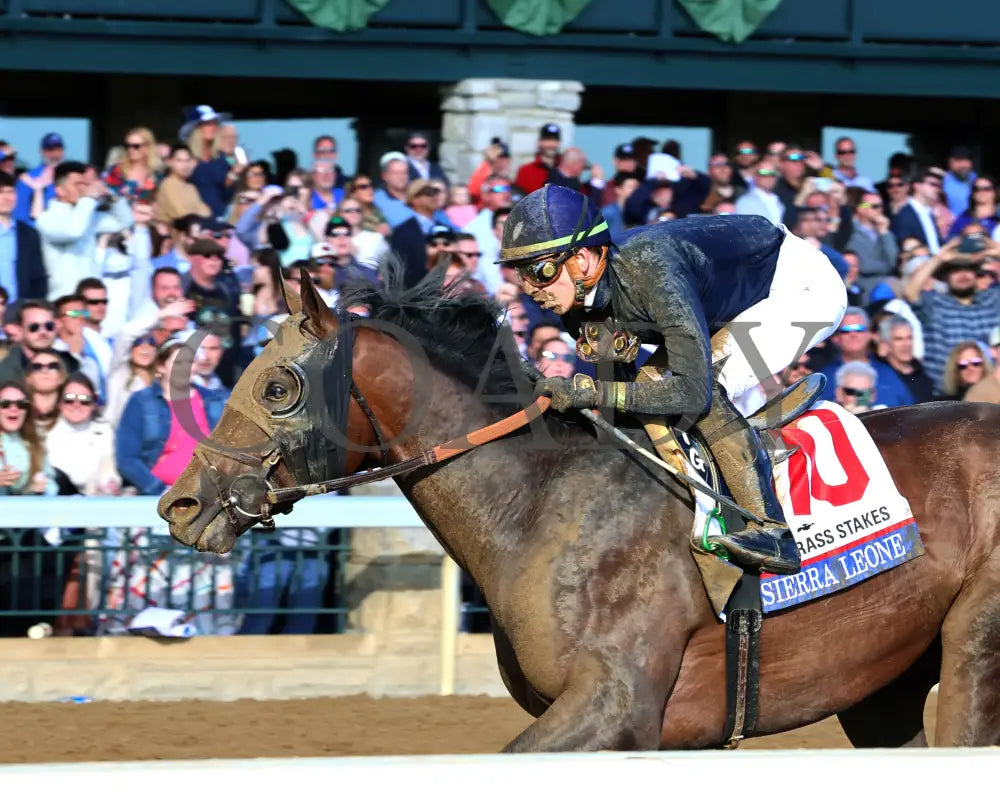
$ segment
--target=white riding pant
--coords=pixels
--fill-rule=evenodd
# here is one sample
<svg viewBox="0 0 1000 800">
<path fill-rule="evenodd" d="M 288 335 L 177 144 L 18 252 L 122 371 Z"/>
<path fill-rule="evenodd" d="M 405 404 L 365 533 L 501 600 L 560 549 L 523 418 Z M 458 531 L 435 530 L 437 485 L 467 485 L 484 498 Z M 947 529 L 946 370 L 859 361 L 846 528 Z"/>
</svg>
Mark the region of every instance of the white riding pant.
<svg viewBox="0 0 1000 800">
<path fill-rule="evenodd" d="M 821 252 L 789 231 L 779 251 L 776 268 L 768 296 L 740 314 L 725 327 L 730 334 L 720 349 L 713 349 L 713 362 L 729 356 L 720 376 L 720 382 L 733 402 L 745 413 L 753 413 L 766 399 L 760 388 L 761 383 L 789 366 L 797 356 L 825 339 L 838 328 L 847 306 L 845 283 L 828 258 Z M 759 399 L 748 395 L 742 403 L 740 397 L 756 390 Z M 748 336 L 756 353 L 746 347 Z"/>
</svg>

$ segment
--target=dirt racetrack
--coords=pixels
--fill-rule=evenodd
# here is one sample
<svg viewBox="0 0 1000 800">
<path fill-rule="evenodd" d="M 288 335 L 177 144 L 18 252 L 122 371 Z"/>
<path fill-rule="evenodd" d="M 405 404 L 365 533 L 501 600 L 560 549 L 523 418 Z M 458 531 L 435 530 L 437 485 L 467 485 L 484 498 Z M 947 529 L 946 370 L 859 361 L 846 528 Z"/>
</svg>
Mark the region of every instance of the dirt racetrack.
<svg viewBox="0 0 1000 800">
<path fill-rule="evenodd" d="M 496 753 L 532 719 L 511 700 L 480 696 L 430 697 L 411 699 L 378 699 L 360 696 L 293 701 L 181 702 L 97 702 L 80 705 L 53 703 L 0 703 L 0 763 L 170 759 L 473 753 Z M 747 742 L 746 748 L 840 748 L 850 746 L 834 718 L 803 729 Z M 928 717 L 933 720 L 935 694 L 928 704 Z"/>
</svg>

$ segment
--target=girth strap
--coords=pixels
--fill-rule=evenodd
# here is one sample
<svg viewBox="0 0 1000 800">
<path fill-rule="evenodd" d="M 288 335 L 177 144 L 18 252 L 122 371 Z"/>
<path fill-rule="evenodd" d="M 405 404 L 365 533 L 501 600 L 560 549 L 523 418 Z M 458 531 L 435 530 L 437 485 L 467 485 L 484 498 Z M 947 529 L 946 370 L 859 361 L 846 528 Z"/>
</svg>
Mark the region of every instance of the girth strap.
<svg viewBox="0 0 1000 800">
<path fill-rule="evenodd" d="M 756 728 L 759 710 L 760 654 L 760 635 L 763 617 L 761 603 L 759 574 L 744 573 L 732 594 L 726 607 L 726 695 L 727 717 L 725 732 L 725 747 L 731 749 L 738 747 L 741 740 L 752 735 Z"/>
</svg>

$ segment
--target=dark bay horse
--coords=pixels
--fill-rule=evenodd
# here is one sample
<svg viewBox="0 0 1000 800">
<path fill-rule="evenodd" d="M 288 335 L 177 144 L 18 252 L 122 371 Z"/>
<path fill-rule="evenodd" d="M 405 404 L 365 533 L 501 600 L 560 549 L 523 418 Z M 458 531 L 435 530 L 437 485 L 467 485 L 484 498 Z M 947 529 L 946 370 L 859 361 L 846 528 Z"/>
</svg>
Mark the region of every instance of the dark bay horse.
<svg viewBox="0 0 1000 800">
<path fill-rule="evenodd" d="M 714 616 L 688 546 L 693 510 L 688 493 L 623 450 L 594 446 L 594 432 L 580 420 L 549 415 L 534 425 L 442 464 L 426 466 L 397 479 L 404 493 L 450 555 L 475 579 L 491 609 L 499 668 L 510 694 L 537 720 L 508 745 L 508 751 L 687 748 L 717 747 L 725 736 L 724 627 Z M 1000 745 L 1000 406 L 942 403 L 872 413 L 864 418 L 901 492 L 909 499 L 927 554 L 843 591 L 766 618 L 763 630 L 758 736 L 790 729 L 836 714 L 855 746 L 925 745 L 923 711 L 929 689 L 939 680 L 936 746 Z M 225 553 L 252 523 L 222 505 L 227 495 L 246 506 L 259 499 L 264 476 L 284 487 L 337 476 L 316 446 L 328 407 L 339 407 L 341 428 L 357 446 L 339 457 L 342 473 L 370 464 L 394 463 L 507 415 L 509 407 L 487 396 L 512 393 L 510 362 L 492 348 L 498 335 L 495 307 L 474 297 L 444 299 L 424 287 L 408 291 L 370 288 L 352 301 L 370 306 L 370 318 L 349 337 L 338 335 L 348 318 L 329 311 L 305 275 L 302 298 L 286 292 L 292 314 L 241 379 L 219 424 L 158 508 L 176 539 L 199 549 Z M 352 375 L 338 384 L 326 369 L 338 352 Z M 413 341 L 427 353 L 423 365 L 413 352 Z"/>
</svg>

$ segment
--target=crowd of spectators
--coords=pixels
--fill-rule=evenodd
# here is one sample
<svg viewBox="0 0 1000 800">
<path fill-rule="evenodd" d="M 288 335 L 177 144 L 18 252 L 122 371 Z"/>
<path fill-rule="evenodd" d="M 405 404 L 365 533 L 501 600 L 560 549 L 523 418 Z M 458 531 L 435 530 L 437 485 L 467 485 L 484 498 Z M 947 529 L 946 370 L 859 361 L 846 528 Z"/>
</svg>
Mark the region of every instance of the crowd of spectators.
<svg viewBox="0 0 1000 800">
<path fill-rule="evenodd" d="M 588 370 L 558 317 L 543 311 L 523 293 L 515 272 L 496 266 L 503 226 L 513 202 L 548 182 L 577 189 L 600 205 L 614 235 L 633 227 L 692 215 L 759 214 L 794 232 L 831 258 L 848 288 L 851 305 L 832 340 L 804 354 L 773 382 L 783 386 L 812 370 L 828 375 L 827 396 L 854 411 L 952 398 L 1000 402 L 1000 286 L 1000 213 L 995 180 L 976 171 L 970 150 L 956 146 L 944 165 L 920 165 L 903 153 L 892 155 L 885 175 L 859 175 L 855 142 L 838 139 L 832 164 L 794 143 L 738 141 L 732 152 L 716 151 L 703 166 L 686 164 L 678 144 L 641 138 L 617 146 L 609 176 L 578 147 L 564 147 L 559 126 L 543 125 L 533 161 L 515 165 L 505 142 L 494 138 L 468 182 L 456 185 L 432 158 L 432 140 L 416 130 L 378 160 L 379 174 L 344 174 L 335 138 L 318 130 L 307 167 L 247 157 L 230 116 L 202 105 L 186 111 L 186 123 L 164 143 L 145 127 L 129 129 L 102 165 L 66 160 L 63 137 L 55 131 L 42 138 L 38 157 L 0 145 L 0 494 L 158 495 L 173 483 L 192 456 L 196 438 L 178 420 L 169 376 L 183 347 L 192 352 L 189 403 L 198 425 L 206 434 L 218 420 L 233 385 L 287 312 L 273 279 L 277 270 L 295 288 L 303 267 L 331 306 L 345 282 L 361 275 L 378 280 L 377 265 L 391 250 L 400 258 L 409 284 L 439 265 L 445 274 L 443 291 L 477 292 L 497 298 L 523 356 L 549 376 Z M 285 531 L 273 543 L 313 562 L 294 577 L 280 557 L 241 563 L 231 570 L 235 595 L 266 594 L 259 606 L 319 607 L 331 569 L 318 546 L 326 531 Z M 263 633 L 275 627 L 274 614 L 251 614 L 232 630 Z M 17 598 L 11 563 L 0 563 L 0 597 Z M 316 626 L 315 614 L 288 614 L 285 630 L 307 632 Z M 58 548 L 65 530 L 15 532 Z M 118 543 L 134 540 L 135 531 L 121 531 Z"/>
</svg>

